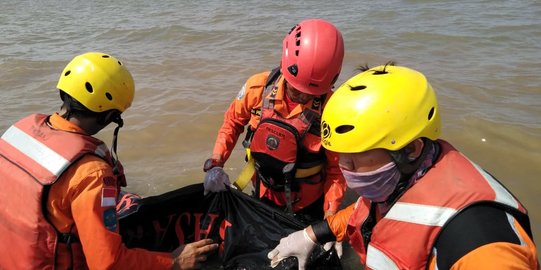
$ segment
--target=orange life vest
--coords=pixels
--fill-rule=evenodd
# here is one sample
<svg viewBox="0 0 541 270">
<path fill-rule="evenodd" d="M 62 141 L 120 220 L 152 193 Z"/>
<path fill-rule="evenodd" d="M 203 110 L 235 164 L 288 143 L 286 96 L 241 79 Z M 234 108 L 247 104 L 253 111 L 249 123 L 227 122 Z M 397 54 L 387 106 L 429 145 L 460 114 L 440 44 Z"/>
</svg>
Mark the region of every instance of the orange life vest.
<svg viewBox="0 0 541 270">
<path fill-rule="evenodd" d="M 421 179 L 402 195 L 381 220 L 376 222 L 378 214 L 377 208 L 368 201 L 360 198 L 348 223 L 347 233 L 352 246 L 361 257 L 361 262 L 366 265 L 368 269 L 425 269 L 434 244 L 440 231 L 454 216 L 462 210 L 477 203 L 487 203 L 504 210 L 515 216 L 519 222 L 527 217 L 526 210 L 516 198 L 492 176 L 470 161 L 445 141 L 438 141 L 442 147 L 442 153 L 434 165 Z"/>
<path fill-rule="evenodd" d="M 306 108 L 297 116 L 289 119 L 281 116 L 273 109 L 278 87 L 276 83 L 280 81 L 280 74 L 276 68 L 269 76 L 263 92 L 263 99 L 259 124 L 252 134 L 247 134 L 247 139 L 244 143 L 245 147 L 249 145 L 250 153 L 256 161 L 257 180 L 261 180 L 264 185 L 272 190 L 280 192 L 286 192 L 286 197 L 290 197 L 292 191 L 299 191 L 299 184 L 318 184 L 323 182 L 322 170 L 326 155 L 321 151 L 320 132 L 320 122 L 322 107 L 325 96 L 316 97 L 313 101 L 311 108 Z M 287 198 L 288 208 L 292 209 L 291 198 Z"/>
<path fill-rule="evenodd" d="M 58 244 L 73 241 L 68 234 L 60 234 L 48 221 L 43 211 L 46 200 L 48 187 L 54 183 L 70 165 L 83 156 L 89 154 L 99 156 L 113 166 L 113 161 L 109 151 L 103 142 L 90 136 L 52 129 L 47 124 L 47 115 L 35 114 L 21 120 L 9 128 L 2 136 L 0 140 L 0 178 L 3 182 L 0 191 L 0 244 L 0 269 L 55 269 L 55 256 Z M 117 177 L 123 177 L 122 165 L 118 164 L 120 171 Z M 81 254 L 72 258 L 85 258 Z M 81 265 L 80 261 L 73 265 Z"/>
</svg>

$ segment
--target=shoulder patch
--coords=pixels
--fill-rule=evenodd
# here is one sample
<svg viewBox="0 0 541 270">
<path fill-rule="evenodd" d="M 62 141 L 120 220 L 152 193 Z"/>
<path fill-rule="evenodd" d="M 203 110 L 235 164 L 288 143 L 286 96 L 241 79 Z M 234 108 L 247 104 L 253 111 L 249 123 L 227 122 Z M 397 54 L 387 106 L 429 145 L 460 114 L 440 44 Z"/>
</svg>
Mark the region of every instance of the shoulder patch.
<svg viewBox="0 0 541 270">
<path fill-rule="evenodd" d="M 116 231 L 117 227 L 117 220 L 116 209 L 113 207 L 106 209 L 103 213 L 103 219 L 104 225 L 109 231 L 114 232 Z"/>
<path fill-rule="evenodd" d="M 115 188 L 105 186 L 102 188 L 101 205 L 101 206 L 105 208 L 106 207 L 116 206 L 117 193 L 117 189 Z"/>
<path fill-rule="evenodd" d="M 245 93 L 246 84 L 244 84 L 239 92 L 238 91 L 237 98 L 238 100 L 242 99 L 244 97 Z"/>
<path fill-rule="evenodd" d="M 117 185 L 116 184 L 116 179 L 112 177 L 108 176 L 103 178 L 104 185 L 110 187 L 115 187 L 115 189 Z"/>
</svg>

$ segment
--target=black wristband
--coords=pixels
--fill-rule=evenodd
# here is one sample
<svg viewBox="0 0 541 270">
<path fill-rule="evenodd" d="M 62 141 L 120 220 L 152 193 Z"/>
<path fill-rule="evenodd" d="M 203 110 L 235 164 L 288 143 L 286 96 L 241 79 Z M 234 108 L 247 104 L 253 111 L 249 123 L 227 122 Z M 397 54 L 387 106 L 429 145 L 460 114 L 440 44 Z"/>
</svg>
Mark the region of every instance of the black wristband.
<svg viewBox="0 0 541 270">
<path fill-rule="evenodd" d="M 336 237 L 331 230 L 327 221 L 325 220 L 322 221 L 312 225 L 312 229 L 316 237 L 318 243 L 323 244 L 328 243 L 326 242 L 336 241 Z"/>
</svg>

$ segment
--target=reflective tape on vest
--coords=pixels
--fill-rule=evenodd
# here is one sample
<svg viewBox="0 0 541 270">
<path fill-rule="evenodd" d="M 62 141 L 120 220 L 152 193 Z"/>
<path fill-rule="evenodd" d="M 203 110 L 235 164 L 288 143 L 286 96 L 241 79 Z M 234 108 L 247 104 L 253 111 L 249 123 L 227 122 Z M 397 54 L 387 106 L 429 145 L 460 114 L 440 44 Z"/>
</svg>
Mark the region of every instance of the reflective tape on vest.
<svg viewBox="0 0 541 270">
<path fill-rule="evenodd" d="M 451 208 L 427 205 L 410 203 L 397 202 L 389 211 L 384 218 L 388 219 L 430 226 L 443 226 L 458 210 Z M 477 165 L 472 162 L 477 171 L 481 174 L 495 193 L 495 197 L 494 201 L 517 208 L 519 207 L 518 201 L 496 180 Z"/>
<path fill-rule="evenodd" d="M 96 147 L 95 154 L 104 159 L 107 157 L 108 150 L 106 145 L 103 143 Z"/>
<path fill-rule="evenodd" d="M 1 138 L 22 153 L 39 164 L 57 177 L 70 165 L 70 161 L 66 159 L 45 145 L 26 133 L 14 126 L 11 126 L 2 136 Z"/>
<path fill-rule="evenodd" d="M 443 226 L 448 219 L 454 215 L 457 211 L 456 209 L 444 207 L 426 205 L 410 203 L 398 202 L 393 205 L 393 206 L 385 216 L 386 219 L 394 220 L 429 226 Z"/>
<path fill-rule="evenodd" d="M 398 270 L 399 268 L 394 262 L 381 251 L 369 244 L 368 246 L 367 253 L 367 259 L 366 264 L 368 268 L 377 270 L 381 269 L 390 270 Z"/>
<path fill-rule="evenodd" d="M 518 209 L 519 207 L 519 203 L 509 191 L 500 184 L 497 180 L 476 164 L 470 161 L 474 166 L 477 171 L 481 174 L 496 194 L 494 201 L 502 203 L 506 205 L 512 206 L 513 208 Z"/>
</svg>

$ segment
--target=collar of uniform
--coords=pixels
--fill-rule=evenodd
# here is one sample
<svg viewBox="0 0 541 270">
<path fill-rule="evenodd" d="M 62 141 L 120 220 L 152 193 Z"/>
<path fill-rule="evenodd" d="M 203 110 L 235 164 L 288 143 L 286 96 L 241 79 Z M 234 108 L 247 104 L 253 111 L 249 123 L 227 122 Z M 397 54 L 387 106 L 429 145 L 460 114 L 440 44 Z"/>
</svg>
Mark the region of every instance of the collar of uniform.
<svg viewBox="0 0 541 270">
<path fill-rule="evenodd" d="M 273 98 L 271 93 L 270 93 L 265 97 L 271 99 L 269 100 L 274 100 L 274 111 L 278 112 L 279 114 L 283 116 L 288 114 L 287 109 L 286 102 L 284 99 L 285 90 L 285 86 L 283 76 L 280 76 L 278 80 L 275 85 L 277 86 L 276 93 Z"/>
<path fill-rule="evenodd" d="M 301 113 L 304 108 L 308 106 L 311 107 L 312 105 L 312 101 L 310 101 L 306 104 L 305 105 L 299 104 L 290 112 L 287 111 L 286 99 L 285 101 L 284 96 L 285 94 L 286 96 L 285 87 L 285 80 L 283 76 L 280 76 L 278 83 L 277 82 L 278 87 L 277 92 L 274 98 L 275 102 L 274 109 L 275 111 L 279 112 L 279 114 L 283 116 L 287 115 L 286 119 L 287 118 L 290 118 L 297 115 Z"/>
<path fill-rule="evenodd" d="M 75 124 L 61 117 L 58 113 L 55 113 L 50 116 L 49 121 L 50 124 L 52 128 L 65 131 L 73 132 L 77 133 L 86 134 L 86 132 L 78 126 Z"/>
<path fill-rule="evenodd" d="M 274 97 L 274 100 L 277 101 L 283 101 L 285 102 L 284 98 L 285 92 L 285 80 L 283 76 L 280 76 L 277 83 L 275 84 L 279 87 L 277 87 L 277 91 Z"/>
</svg>

